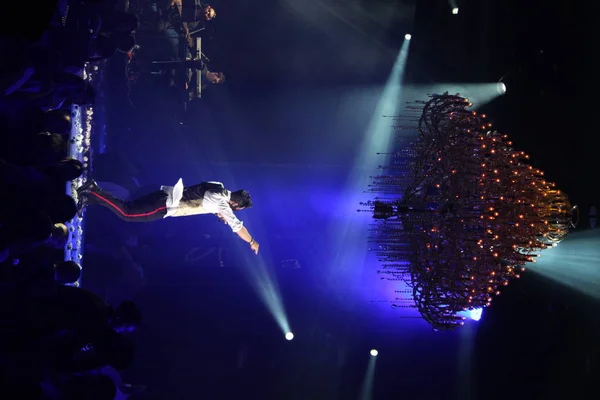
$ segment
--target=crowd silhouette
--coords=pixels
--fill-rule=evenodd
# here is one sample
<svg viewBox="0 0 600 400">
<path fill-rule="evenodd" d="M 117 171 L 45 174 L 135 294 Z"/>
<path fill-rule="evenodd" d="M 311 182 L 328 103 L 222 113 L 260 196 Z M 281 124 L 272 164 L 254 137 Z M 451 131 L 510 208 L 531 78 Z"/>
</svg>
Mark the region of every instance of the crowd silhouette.
<svg viewBox="0 0 600 400">
<path fill-rule="evenodd" d="M 217 15 L 215 8 L 199 0 L 127 0 L 124 8 L 139 19 L 139 27 L 134 34 L 138 43 L 127 54 L 126 74 L 129 85 L 130 97 L 134 97 L 136 84 L 143 82 L 152 82 L 159 85 L 162 97 L 169 93 L 170 98 L 183 103 L 185 110 L 188 104 L 203 97 L 203 92 L 211 86 L 225 83 L 225 73 L 214 70 L 202 44 L 211 40 L 215 30 L 210 26 Z"/>
<path fill-rule="evenodd" d="M 133 32 L 138 26 L 137 17 L 118 10 L 111 1 L 79 0 L 45 1 L 35 18 L 10 30 L 4 25 L 0 33 L 0 70 L 0 118 L 2 129 L 2 143 L 0 150 L 0 272 L 0 397 L 26 399 L 74 399 L 105 400 L 134 397 L 143 391 L 143 386 L 124 384 L 118 373 L 133 364 L 135 347 L 127 336 L 141 323 L 141 315 L 134 303 L 127 301 L 113 307 L 100 297 L 78 286 L 81 269 L 76 261 L 65 261 L 65 248 L 71 234 L 68 224 L 77 214 L 76 201 L 66 194 L 67 183 L 81 177 L 88 166 L 70 155 L 72 106 L 93 105 L 97 94 L 82 72 L 86 63 L 107 59 L 118 51 L 129 52 L 135 45 Z"/>
</svg>

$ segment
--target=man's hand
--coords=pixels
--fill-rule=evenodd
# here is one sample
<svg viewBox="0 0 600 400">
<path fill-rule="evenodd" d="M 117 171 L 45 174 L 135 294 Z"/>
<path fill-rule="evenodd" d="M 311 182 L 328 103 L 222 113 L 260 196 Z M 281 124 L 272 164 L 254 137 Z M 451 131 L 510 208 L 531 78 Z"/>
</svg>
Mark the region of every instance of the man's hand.
<svg viewBox="0 0 600 400">
<path fill-rule="evenodd" d="M 253 239 L 250 243 L 250 247 L 252 251 L 254 251 L 256 255 L 258 254 L 260 245 L 259 244 L 258 242 Z"/>
<path fill-rule="evenodd" d="M 182 30 L 182 34 L 191 50 L 194 50 L 195 45 L 195 41 L 193 37 L 191 36 L 189 28 L 186 22 L 182 22 L 182 27 L 181 25 Z"/>
<path fill-rule="evenodd" d="M 191 35 L 190 37 L 189 31 L 185 36 L 187 43 L 188 47 L 193 50 L 194 50 L 195 45 L 195 41 L 193 37 Z"/>
</svg>

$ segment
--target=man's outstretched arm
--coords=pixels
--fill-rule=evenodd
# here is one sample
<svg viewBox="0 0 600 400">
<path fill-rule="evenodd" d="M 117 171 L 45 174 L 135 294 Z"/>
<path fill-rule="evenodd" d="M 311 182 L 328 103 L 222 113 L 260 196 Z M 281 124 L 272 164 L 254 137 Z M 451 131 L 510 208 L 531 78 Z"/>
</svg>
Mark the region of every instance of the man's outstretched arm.
<svg viewBox="0 0 600 400">
<path fill-rule="evenodd" d="M 221 212 L 216 214 L 218 218 L 222 220 L 226 225 L 229 225 L 233 232 L 237 234 L 239 237 L 250 245 L 251 250 L 258 254 L 260 244 L 254 240 L 252 236 L 242 222 L 238 220 L 228 204 L 227 204 L 220 208 Z"/>
<path fill-rule="evenodd" d="M 259 243 L 255 241 L 250 233 L 245 227 L 242 221 L 239 220 L 234 213 L 229 203 L 227 198 L 220 194 L 215 194 L 208 192 L 204 195 L 203 205 L 206 210 L 213 213 L 231 228 L 231 230 L 239 236 L 243 240 L 249 244 L 252 251 L 258 254 L 259 248 Z"/>
<path fill-rule="evenodd" d="M 254 254 L 258 254 L 259 248 L 259 243 L 254 240 L 249 232 L 246 227 L 242 226 L 237 232 L 235 232 L 240 238 L 249 244 L 251 249 L 256 253 Z"/>
</svg>

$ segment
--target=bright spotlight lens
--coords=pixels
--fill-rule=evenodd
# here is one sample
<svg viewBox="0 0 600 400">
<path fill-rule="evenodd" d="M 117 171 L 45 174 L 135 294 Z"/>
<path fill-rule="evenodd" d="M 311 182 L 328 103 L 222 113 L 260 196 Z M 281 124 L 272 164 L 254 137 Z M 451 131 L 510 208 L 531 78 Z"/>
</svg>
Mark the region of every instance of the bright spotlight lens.
<svg viewBox="0 0 600 400">
<path fill-rule="evenodd" d="M 370 355 L 374 357 L 376 357 L 378 355 L 378 351 L 376 349 L 372 349 L 370 352 Z"/>
<path fill-rule="evenodd" d="M 294 338 L 294 334 L 291 332 L 289 332 L 285 334 L 285 336 L 286 340 L 290 341 L 291 340 Z"/>
<path fill-rule="evenodd" d="M 405 34 L 405 39 L 407 40 L 411 40 L 412 37 L 411 34 L 407 34 L 409 33 Z"/>
<path fill-rule="evenodd" d="M 482 308 L 477 308 L 479 309 L 474 309 L 470 311 L 470 318 L 475 321 L 479 321 L 481 319 L 482 313 Z"/>
<path fill-rule="evenodd" d="M 503 94 L 505 94 L 507 91 L 506 85 L 502 82 L 499 82 L 498 88 L 500 93 Z"/>
<path fill-rule="evenodd" d="M 454 7 L 452 10 L 452 14 L 457 15 L 459 11 L 459 8 L 458 7 Z"/>
</svg>

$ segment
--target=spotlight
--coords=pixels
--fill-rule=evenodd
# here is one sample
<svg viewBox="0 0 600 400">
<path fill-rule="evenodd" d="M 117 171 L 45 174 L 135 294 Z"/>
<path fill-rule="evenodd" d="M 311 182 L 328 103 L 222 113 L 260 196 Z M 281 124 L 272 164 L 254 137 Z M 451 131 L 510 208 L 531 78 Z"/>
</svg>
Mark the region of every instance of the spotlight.
<svg viewBox="0 0 600 400">
<path fill-rule="evenodd" d="M 458 7 L 454 7 L 452 10 L 452 14 L 455 15 L 457 15 L 459 11 L 459 8 Z"/>
<path fill-rule="evenodd" d="M 479 321 L 481 319 L 482 313 L 482 308 L 478 308 L 470 311 L 470 318 L 475 321 Z"/>
<path fill-rule="evenodd" d="M 294 338 L 294 334 L 291 332 L 287 332 L 285 335 L 286 340 L 290 341 Z"/>
<path fill-rule="evenodd" d="M 412 37 L 411 34 L 407 34 L 409 33 L 405 34 L 405 39 L 407 40 L 411 40 Z"/>
<path fill-rule="evenodd" d="M 374 357 L 376 357 L 378 355 L 378 351 L 376 349 L 372 349 L 371 351 L 370 349 L 370 355 Z"/>
<path fill-rule="evenodd" d="M 500 94 L 506 94 L 507 90 L 505 83 L 501 82 L 499 82 L 498 85 L 498 90 Z"/>
</svg>

